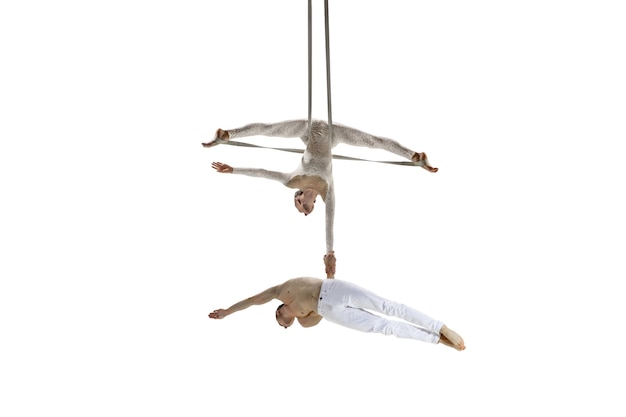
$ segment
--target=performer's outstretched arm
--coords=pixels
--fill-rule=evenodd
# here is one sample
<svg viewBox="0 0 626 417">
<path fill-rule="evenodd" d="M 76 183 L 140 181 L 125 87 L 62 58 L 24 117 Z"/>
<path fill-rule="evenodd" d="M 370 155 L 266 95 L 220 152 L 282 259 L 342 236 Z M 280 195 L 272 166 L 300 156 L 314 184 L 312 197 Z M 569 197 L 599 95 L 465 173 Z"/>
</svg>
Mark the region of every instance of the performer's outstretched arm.
<svg viewBox="0 0 626 417">
<path fill-rule="evenodd" d="M 373 135 L 356 129 L 341 125 L 333 125 L 333 135 L 339 143 L 344 143 L 349 145 L 381 149 L 395 154 L 412 161 L 417 165 L 431 172 L 437 172 L 438 168 L 431 167 L 424 152 L 418 153 L 402 145 L 398 141 L 391 139 Z"/>
<path fill-rule="evenodd" d="M 269 288 L 260 293 L 239 302 L 226 309 L 217 309 L 210 313 L 209 312 L 209 317 L 215 319 L 221 319 L 231 314 L 245 309 L 253 305 L 262 305 L 272 300 L 278 296 L 280 291 L 280 285 Z"/>
<path fill-rule="evenodd" d="M 325 270 L 328 278 L 334 278 L 336 269 L 335 267 L 336 263 L 333 246 L 334 246 L 334 222 L 335 204 L 334 185 L 331 184 L 327 192 L 325 201 L 326 213 L 325 219 L 326 227 L 326 254 L 324 258 Z"/>
<path fill-rule="evenodd" d="M 256 168 L 234 168 L 229 165 L 219 162 L 213 162 L 212 167 L 219 173 L 230 173 L 250 176 L 264 178 L 277 181 L 284 185 L 288 183 L 290 179 L 290 175 L 286 173 L 279 172 Z"/>
<path fill-rule="evenodd" d="M 334 223 L 335 205 L 334 187 L 331 185 L 327 192 L 325 201 L 324 201 L 326 209 L 326 217 L 325 221 L 326 225 L 326 239 L 327 253 L 333 251 L 334 242 L 333 227 Z"/>
</svg>

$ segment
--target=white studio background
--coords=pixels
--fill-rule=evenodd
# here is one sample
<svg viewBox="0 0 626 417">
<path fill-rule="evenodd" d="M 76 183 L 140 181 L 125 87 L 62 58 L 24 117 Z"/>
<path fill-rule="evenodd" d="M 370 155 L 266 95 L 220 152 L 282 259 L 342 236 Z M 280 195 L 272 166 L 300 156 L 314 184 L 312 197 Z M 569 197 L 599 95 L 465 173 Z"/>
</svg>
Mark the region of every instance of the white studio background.
<svg viewBox="0 0 626 417">
<path fill-rule="evenodd" d="M 294 276 L 323 276 L 324 232 L 323 205 L 306 219 L 291 206 L 292 191 L 262 179 L 215 174 L 210 162 L 287 171 L 296 168 L 299 155 L 226 146 L 202 148 L 218 128 L 235 128 L 251 122 L 275 122 L 307 116 L 306 0 L 153 2 L 128 0 L 100 2 L 4 1 L 0 8 L 0 412 L 4 416 L 48 415 L 255 415 L 288 412 L 304 416 L 369 414 L 442 415 L 623 415 L 626 410 L 617 378 L 625 373 L 622 330 L 625 228 L 623 148 L 626 110 L 625 14 L 619 1 L 430 2 L 330 0 L 330 14 L 333 120 L 426 151 L 438 174 L 415 168 L 342 161 L 335 162 L 337 278 L 350 280 L 440 319 L 464 336 L 468 349 L 460 353 L 442 346 L 355 332 L 324 322 L 312 329 L 278 327 L 272 316 L 277 303 L 254 307 L 218 322 L 206 315 Z M 314 117 L 326 119 L 323 1 L 314 0 Z M 339 146 L 336 153 L 379 159 L 389 155 Z M 260 144 L 299 146 L 299 140 L 252 139 Z"/>
</svg>

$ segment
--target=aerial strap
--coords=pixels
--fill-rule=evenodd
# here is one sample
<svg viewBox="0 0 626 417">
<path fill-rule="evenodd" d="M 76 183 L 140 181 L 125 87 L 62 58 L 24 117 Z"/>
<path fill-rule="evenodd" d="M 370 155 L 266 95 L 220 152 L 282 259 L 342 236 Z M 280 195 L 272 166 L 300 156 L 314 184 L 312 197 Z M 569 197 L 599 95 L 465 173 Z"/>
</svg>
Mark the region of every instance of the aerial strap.
<svg viewBox="0 0 626 417">
<path fill-rule="evenodd" d="M 308 136 L 311 137 L 312 121 L 312 0 L 308 0 L 308 132 Z"/>
<path fill-rule="evenodd" d="M 235 146 L 257 148 L 274 150 L 286 152 L 297 153 L 303 154 L 305 149 L 292 148 L 288 148 L 274 147 L 264 146 L 243 142 L 236 141 L 232 140 L 222 140 L 218 139 L 217 142 L 218 144 L 222 144 Z M 360 158 L 332 154 L 332 159 L 347 160 L 356 161 L 371 162 L 389 164 L 397 165 L 418 166 L 415 162 L 409 161 L 386 161 L 372 160 Z"/>
<path fill-rule="evenodd" d="M 329 25 L 328 0 L 324 0 L 325 31 L 326 57 L 326 64 L 327 86 L 327 96 L 328 118 L 329 140 L 332 144 L 333 132 L 332 116 L 331 95 L 330 65 L 330 52 L 329 29 Z"/>
<path fill-rule="evenodd" d="M 328 0 L 324 0 L 325 31 L 326 63 L 327 87 L 328 124 L 329 128 L 329 140 L 332 141 L 332 117 L 331 94 L 330 69 L 330 50 L 329 35 Z M 308 0 L 308 135 L 311 136 L 312 120 L 312 0 Z"/>
</svg>

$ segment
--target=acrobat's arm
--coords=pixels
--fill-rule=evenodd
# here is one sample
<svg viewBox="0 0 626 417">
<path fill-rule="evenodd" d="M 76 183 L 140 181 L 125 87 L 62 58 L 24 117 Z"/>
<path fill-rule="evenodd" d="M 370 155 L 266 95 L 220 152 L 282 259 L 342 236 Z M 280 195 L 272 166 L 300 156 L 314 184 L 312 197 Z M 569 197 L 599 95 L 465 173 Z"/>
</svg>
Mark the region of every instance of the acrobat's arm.
<svg viewBox="0 0 626 417">
<path fill-rule="evenodd" d="M 335 206 L 334 185 L 331 184 L 327 192 L 325 201 L 326 213 L 326 247 L 327 245 L 326 254 L 324 257 L 325 271 L 327 275 L 327 278 L 334 278 L 336 270 L 336 260 L 333 247 L 334 245 L 334 220 Z"/>
<path fill-rule="evenodd" d="M 277 181 L 284 185 L 288 183 L 290 179 L 290 175 L 286 173 L 255 168 L 234 168 L 229 165 L 219 162 L 213 162 L 212 167 L 219 173 L 230 173 L 250 176 L 264 178 Z"/>
<path fill-rule="evenodd" d="M 209 312 L 209 317 L 215 319 L 221 319 L 231 314 L 245 309 L 253 305 L 261 305 L 266 303 L 277 297 L 280 291 L 280 285 L 269 288 L 258 294 L 243 300 L 226 309 L 217 309 L 210 313 Z"/>
<path fill-rule="evenodd" d="M 437 172 L 438 168 L 431 167 L 425 153 L 418 153 L 402 145 L 398 141 L 391 139 L 373 135 L 359 130 L 341 125 L 333 125 L 334 136 L 340 143 L 344 143 L 349 145 L 381 149 L 395 154 L 412 161 L 417 165 L 431 172 Z"/>
</svg>

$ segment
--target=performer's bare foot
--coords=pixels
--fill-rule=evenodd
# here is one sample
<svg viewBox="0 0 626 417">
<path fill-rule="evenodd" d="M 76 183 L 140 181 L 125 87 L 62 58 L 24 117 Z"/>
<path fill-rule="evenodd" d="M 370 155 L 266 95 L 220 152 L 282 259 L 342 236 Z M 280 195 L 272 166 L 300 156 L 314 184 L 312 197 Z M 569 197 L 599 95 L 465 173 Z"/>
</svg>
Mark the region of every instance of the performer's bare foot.
<svg viewBox="0 0 626 417">
<path fill-rule="evenodd" d="M 460 335 L 450 329 L 444 325 L 440 331 L 440 343 L 453 348 L 459 351 L 465 350 L 464 342 Z"/>
<path fill-rule="evenodd" d="M 330 251 L 328 254 L 324 255 L 325 273 L 326 271 L 327 277 L 327 278 L 332 279 L 334 278 L 336 270 L 336 258 L 334 254 L 334 251 Z"/>
<path fill-rule="evenodd" d="M 444 345 L 453 348 L 457 349 L 456 348 L 453 344 L 444 337 L 440 335 L 439 343 L 443 344 Z"/>
<path fill-rule="evenodd" d="M 438 171 L 438 168 L 432 167 L 429 163 L 426 154 L 422 152 L 422 153 L 415 152 L 412 158 L 412 161 L 418 163 L 416 164 L 427 170 L 430 172 L 434 173 Z"/>
<path fill-rule="evenodd" d="M 212 142 L 202 143 L 202 147 L 206 147 L 208 148 L 227 142 L 230 138 L 229 132 L 222 129 L 218 129 L 216 132 L 215 137 Z"/>
</svg>

